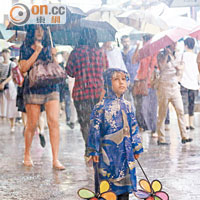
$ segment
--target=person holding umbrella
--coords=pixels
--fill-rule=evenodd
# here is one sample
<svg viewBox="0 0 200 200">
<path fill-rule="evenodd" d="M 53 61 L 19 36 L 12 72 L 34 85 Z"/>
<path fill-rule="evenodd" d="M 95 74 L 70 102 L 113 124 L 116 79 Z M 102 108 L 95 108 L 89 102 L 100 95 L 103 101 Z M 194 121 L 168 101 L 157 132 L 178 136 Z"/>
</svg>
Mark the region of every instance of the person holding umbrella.
<svg viewBox="0 0 200 200">
<path fill-rule="evenodd" d="M 180 86 L 178 82 L 178 78 L 181 71 L 181 60 L 178 59 L 175 54 L 175 43 L 173 43 L 173 44 L 167 47 L 162 51 L 161 50 L 157 57 L 158 64 L 160 71 L 160 75 L 157 81 L 158 82 L 157 93 L 159 107 L 157 124 L 158 142 L 157 140 L 158 145 L 168 145 L 168 144 L 165 139 L 164 122 L 167 113 L 168 105 L 171 101 L 171 103 L 174 107 L 176 111 L 178 122 L 179 127 L 181 135 L 181 140 L 182 144 L 184 144 L 193 140 L 187 136 L 186 128 L 185 124 L 184 115 L 183 103 L 180 91 Z"/>
<path fill-rule="evenodd" d="M 24 92 L 23 90 L 24 99 L 27 115 L 27 123 L 25 131 L 25 141 L 24 164 L 26 166 L 34 166 L 31 158 L 30 151 L 31 145 L 40 114 L 40 108 L 44 103 L 46 112 L 49 129 L 50 135 L 50 139 L 52 150 L 53 164 L 53 168 L 60 170 L 64 170 L 65 168 L 58 159 L 59 143 L 59 121 L 58 123 L 59 115 L 59 89 L 57 84 L 49 84 L 48 86 L 34 87 L 29 87 L 29 81 L 28 76 L 25 79 Z M 53 59 L 56 63 L 56 50 L 53 48 L 51 48 L 49 35 L 48 35 L 46 27 L 41 25 L 30 25 L 27 29 L 26 37 L 24 42 L 20 48 L 20 61 L 21 69 L 22 73 L 29 73 L 33 66 L 36 61 L 38 60 L 49 61 L 53 56 Z"/>
</svg>

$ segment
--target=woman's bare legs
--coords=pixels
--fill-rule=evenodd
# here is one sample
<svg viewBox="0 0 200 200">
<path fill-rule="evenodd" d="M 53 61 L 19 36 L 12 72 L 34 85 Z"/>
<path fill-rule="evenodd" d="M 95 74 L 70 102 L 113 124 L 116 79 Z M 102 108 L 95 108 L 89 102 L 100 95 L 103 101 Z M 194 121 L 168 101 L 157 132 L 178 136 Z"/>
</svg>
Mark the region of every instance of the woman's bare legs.
<svg viewBox="0 0 200 200">
<path fill-rule="evenodd" d="M 26 105 L 27 121 L 25 131 L 25 144 L 24 161 L 24 165 L 27 166 L 32 166 L 33 164 L 31 159 L 30 152 L 32 142 L 36 127 L 37 127 L 38 122 L 40 114 L 40 105 L 32 104 L 28 104 Z"/>
<path fill-rule="evenodd" d="M 48 128 L 49 126 L 50 139 L 52 150 L 53 164 L 53 168 L 60 170 L 64 170 L 66 168 L 59 162 L 58 158 L 59 144 L 60 137 L 59 136 L 59 107 L 60 109 L 59 101 L 57 100 L 54 100 L 47 102 L 45 105 L 46 114 L 47 118 Z"/>
<path fill-rule="evenodd" d="M 44 130 L 45 122 L 44 117 L 44 113 L 43 111 L 40 115 L 38 124 L 39 132 L 39 133 L 44 134 Z"/>
<path fill-rule="evenodd" d="M 22 112 L 22 120 L 24 128 L 26 127 L 27 120 L 27 116 L 25 112 Z"/>
<path fill-rule="evenodd" d="M 14 132 L 15 124 L 15 118 L 10 118 L 10 119 L 11 132 Z"/>
<path fill-rule="evenodd" d="M 44 113 L 43 111 L 40 115 L 38 125 L 38 130 L 40 141 L 41 146 L 44 148 L 46 144 L 45 138 L 44 135 Z"/>
</svg>

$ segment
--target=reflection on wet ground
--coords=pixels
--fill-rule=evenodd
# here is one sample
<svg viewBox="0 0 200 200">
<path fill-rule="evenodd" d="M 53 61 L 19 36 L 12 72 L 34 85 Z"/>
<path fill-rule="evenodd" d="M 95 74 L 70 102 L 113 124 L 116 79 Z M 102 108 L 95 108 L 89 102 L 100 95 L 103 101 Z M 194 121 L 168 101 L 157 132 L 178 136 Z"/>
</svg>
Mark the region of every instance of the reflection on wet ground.
<svg viewBox="0 0 200 200">
<path fill-rule="evenodd" d="M 77 194 L 77 190 L 83 187 L 94 189 L 93 182 L 93 170 L 85 165 L 83 154 L 84 146 L 78 124 L 73 131 L 67 127 L 62 121 L 61 126 L 60 161 L 66 166 L 66 170 L 61 172 L 52 169 L 50 144 L 47 130 L 46 133 L 47 144 L 44 149 L 40 146 L 38 134 L 35 136 L 32 146 L 32 157 L 34 164 L 34 168 L 27 168 L 22 165 L 24 145 L 22 131 L 22 127 L 18 126 L 15 133 L 10 133 L 7 121 L 0 121 L 0 200 L 78 200 Z M 189 199 L 193 200 L 200 199 L 200 194 L 199 190 L 200 186 L 200 136 L 200 122 L 199 124 L 200 115 L 195 113 L 195 122 L 196 130 L 188 132 L 194 140 L 191 144 L 182 145 L 176 119 L 172 111 L 170 131 L 166 133 L 167 139 L 171 144 L 168 146 L 158 146 L 156 139 L 151 137 L 149 132 L 142 133 L 143 143 L 145 151 L 139 160 L 143 167 L 150 181 L 158 179 L 163 183 L 163 190 L 169 194 L 171 200 L 185 200 Z M 138 179 L 145 178 L 138 166 L 137 171 Z M 131 196 L 131 200 L 136 199 L 135 197 Z"/>
</svg>

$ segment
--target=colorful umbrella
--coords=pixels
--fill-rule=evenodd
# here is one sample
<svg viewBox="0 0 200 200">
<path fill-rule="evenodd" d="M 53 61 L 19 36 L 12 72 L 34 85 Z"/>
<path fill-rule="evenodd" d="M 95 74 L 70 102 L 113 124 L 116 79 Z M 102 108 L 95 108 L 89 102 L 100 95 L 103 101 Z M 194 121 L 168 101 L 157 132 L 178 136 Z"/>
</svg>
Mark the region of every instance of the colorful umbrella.
<svg viewBox="0 0 200 200">
<path fill-rule="evenodd" d="M 176 42 L 185 36 L 188 35 L 189 32 L 190 31 L 182 28 L 173 28 L 166 31 L 161 32 L 153 36 L 151 40 L 146 43 L 139 51 L 139 58 L 140 60 L 144 58 L 149 56 L 153 56 L 154 54 L 158 53 L 160 49 L 164 48 Z"/>
<path fill-rule="evenodd" d="M 162 190 L 162 185 L 160 181 L 158 180 L 153 180 L 151 184 L 150 183 L 139 161 L 136 159 L 146 179 L 141 179 L 139 182 L 139 184 L 142 189 L 143 190 L 139 190 L 133 194 L 139 199 L 152 200 L 169 200 L 169 197 L 167 193 L 163 191 Z"/>
<path fill-rule="evenodd" d="M 189 34 L 190 36 L 196 38 L 198 40 L 200 40 L 200 25 L 196 27 L 192 30 L 191 31 Z"/>
</svg>

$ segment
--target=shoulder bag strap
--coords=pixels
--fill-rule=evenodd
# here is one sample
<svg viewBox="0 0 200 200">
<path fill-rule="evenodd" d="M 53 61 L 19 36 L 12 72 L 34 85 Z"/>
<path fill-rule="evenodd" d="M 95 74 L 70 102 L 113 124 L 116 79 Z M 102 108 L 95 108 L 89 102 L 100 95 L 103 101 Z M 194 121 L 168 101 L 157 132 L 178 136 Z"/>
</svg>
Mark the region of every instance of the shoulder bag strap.
<svg viewBox="0 0 200 200">
<path fill-rule="evenodd" d="M 11 73 L 11 63 L 12 63 L 11 61 L 9 65 L 9 69 L 8 73 L 7 78 L 10 77 Z"/>
</svg>

